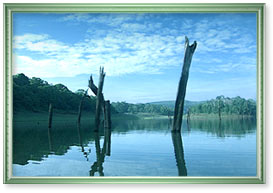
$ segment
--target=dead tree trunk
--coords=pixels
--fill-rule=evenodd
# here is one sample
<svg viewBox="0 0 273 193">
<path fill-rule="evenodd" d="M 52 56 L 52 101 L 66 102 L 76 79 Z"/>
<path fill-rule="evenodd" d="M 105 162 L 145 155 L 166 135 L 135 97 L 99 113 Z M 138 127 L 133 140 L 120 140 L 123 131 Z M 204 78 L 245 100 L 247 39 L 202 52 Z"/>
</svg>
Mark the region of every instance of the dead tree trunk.
<svg viewBox="0 0 273 193">
<path fill-rule="evenodd" d="M 101 95 L 101 109 L 103 110 L 104 116 L 104 127 L 110 129 L 111 129 L 111 107 L 110 102 L 109 100 L 105 101 L 103 94 L 102 92 Z M 94 85 L 93 79 L 91 74 L 89 82 L 89 86 L 88 86 L 97 97 L 98 100 L 98 90 L 99 90 L 95 84 Z M 104 75 L 105 77 L 105 74 Z"/>
<path fill-rule="evenodd" d="M 79 105 L 78 119 L 78 125 L 80 122 L 81 118 L 82 108 L 83 98 L 82 98 Z"/>
<path fill-rule="evenodd" d="M 87 89 L 82 97 L 82 98 L 79 105 L 78 120 L 78 124 L 80 124 L 81 116 L 82 112 L 82 108 L 83 102 L 85 97 L 89 97 L 87 94 L 88 90 L 89 89 Z"/>
<path fill-rule="evenodd" d="M 192 58 L 193 55 L 197 45 L 196 41 L 191 45 L 189 45 L 189 41 L 187 37 L 185 37 L 185 49 L 184 62 L 182 72 L 179 83 L 176 101 L 175 106 L 174 116 L 173 127 L 173 132 L 177 131 L 180 132 L 181 130 L 182 121 L 184 105 L 184 101 L 186 92 L 186 88 L 189 74 L 189 70 Z"/>
<path fill-rule="evenodd" d="M 102 93 L 104 80 L 105 74 L 103 68 L 100 68 L 100 75 L 98 88 L 97 93 L 96 107 L 95 120 L 95 131 L 98 131 L 99 130 L 100 122 L 101 109 L 103 106 L 104 101 L 103 99 L 103 95 Z"/>
<path fill-rule="evenodd" d="M 49 149 L 50 153 L 52 150 L 52 137 L 51 128 L 48 128 L 48 135 Z"/>
<path fill-rule="evenodd" d="M 98 90 L 97 86 L 94 84 L 93 79 L 91 74 L 88 87 L 90 88 L 93 93 L 97 96 Z M 102 106 L 104 109 L 104 98 L 103 93 L 101 93 L 103 105 Z"/>
<path fill-rule="evenodd" d="M 107 100 L 106 102 L 105 100 L 104 107 L 104 111 L 105 109 L 104 116 L 104 127 L 108 129 L 111 129 L 111 105 L 109 100 Z"/>
<path fill-rule="evenodd" d="M 52 104 L 50 102 L 49 109 L 49 115 L 48 128 L 51 128 L 52 124 L 52 120 L 53 110 Z"/>
<path fill-rule="evenodd" d="M 51 103 L 49 104 L 49 108 L 48 123 L 48 138 L 49 146 L 49 150 L 52 151 L 52 143 L 51 132 L 52 122 L 53 108 Z"/>
</svg>

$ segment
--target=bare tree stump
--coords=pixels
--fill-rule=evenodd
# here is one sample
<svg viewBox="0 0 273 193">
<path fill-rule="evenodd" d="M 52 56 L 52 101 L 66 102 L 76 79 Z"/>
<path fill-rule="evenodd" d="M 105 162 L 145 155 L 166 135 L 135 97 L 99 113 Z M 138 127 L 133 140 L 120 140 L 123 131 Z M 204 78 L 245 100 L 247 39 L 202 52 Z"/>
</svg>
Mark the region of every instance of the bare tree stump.
<svg viewBox="0 0 273 193">
<path fill-rule="evenodd" d="M 173 127 L 172 131 L 174 132 L 176 131 L 180 132 L 181 130 L 183 113 L 184 105 L 184 101 L 186 92 L 186 88 L 189 75 L 189 70 L 192 58 L 193 55 L 197 45 L 196 41 L 191 45 L 189 45 L 189 41 L 187 37 L 185 37 L 185 49 L 184 62 L 182 72 L 179 83 L 176 101 L 175 106 L 174 116 Z"/>
<path fill-rule="evenodd" d="M 93 79 L 91 74 L 89 81 L 89 85 L 88 86 L 95 95 L 97 96 L 98 90 L 97 86 L 94 84 Z M 104 109 L 104 102 L 105 102 L 103 93 L 102 92 L 102 97 L 103 101 L 102 99 L 103 104 L 102 106 Z"/>
<path fill-rule="evenodd" d="M 107 100 L 106 102 L 105 100 L 104 106 L 105 104 L 104 111 L 105 109 L 104 116 L 104 127 L 108 129 L 111 129 L 111 105 L 109 100 Z"/>
<path fill-rule="evenodd" d="M 104 118 L 104 127 L 110 129 L 111 129 L 111 107 L 110 102 L 109 100 L 105 101 L 102 91 L 100 94 L 101 95 L 100 98 L 101 110 L 99 110 L 99 111 L 103 110 Z M 99 88 L 94 84 L 93 79 L 91 74 L 89 81 L 89 85 L 88 86 L 97 97 L 97 101 L 98 103 L 99 96 Z M 96 120 L 98 119 L 95 117 L 95 130 L 98 130 L 98 128 L 100 120 Z M 103 69 L 104 68 L 100 69 L 100 81 L 99 85 L 101 82 L 101 77 L 103 76 L 104 79 L 105 73 L 103 73 Z M 97 113 L 97 105 L 96 107 L 96 115 L 97 117 L 98 116 Z M 103 85 L 103 80 L 102 82 L 102 87 Z M 102 73 L 104 74 L 101 74 Z"/>
<path fill-rule="evenodd" d="M 104 70 L 103 68 L 100 68 L 100 75 L 98 88 L 97 93 L 96 107 L 95 120 L 95 131 L 98 131 L 99 129 L 100 123 L 100 119 L 102 104 L 104 103 L 103 98 L 103 94 L 102 94 L 104 79 L 105 75 Z"/>
<path fill-rule="evenodd" d="M 52 119 L 53 111 L 53 107 L 51 103 L 49 105 L 49 115 L 48 128 L 51 128 L 52 124 Z"/>
<path fill-rule="evenodd" d="M 80 102 L 79 106 L 78 119 L 78 125 L 80 123 L 82 111 L 82 108 L 83 98 Z"/>
<path fill-rule="evenodd" d="M 82 97 L 82 98 L 79 105 L 78 118 L 78 124 L 80 124 L 81 117 L 82 111 L 83 102 L 85 97 L 89 97 L 87 94 L 88 90 L 89 89 L 87 89 Z"/>
</svg>

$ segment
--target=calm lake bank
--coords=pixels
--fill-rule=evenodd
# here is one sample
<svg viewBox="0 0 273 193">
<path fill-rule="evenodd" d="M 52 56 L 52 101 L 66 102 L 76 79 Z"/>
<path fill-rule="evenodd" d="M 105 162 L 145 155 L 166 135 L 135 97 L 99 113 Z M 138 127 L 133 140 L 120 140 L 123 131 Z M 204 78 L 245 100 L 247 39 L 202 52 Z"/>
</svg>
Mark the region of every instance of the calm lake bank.
<svg viewBox="0 0 273 193">
<path fill-rule="evenodd" d="M 80 126 L 76 124 L 77 114 L 61 114 L 55 113 L 50 131 L 47 126 L 48 117 L 47 113 L 32 113 L 22 112 L 14 115 L 13 138 L 13 176 L 20 176 L 256 176 L 256 119 L 246 119 L 224 118 L 220 121 L 214 118 L 202 119 L 191 119 L 188 125 L 187 120 L 183 121 L 181 134 L 173 135 L 171 131 L 171 124 L 167 118 L 141 118 L 130 115 L 113 115 L 112 122 L 112 129 L 108 131 L 101 128 L 99 133 L 93 131 L 94 121 L 89 114 L 84 112 Z"/>
<path fill-rule="evenodd" d="M 44 111 L 38 112 L 24 111 L 20 111 L 13 114 L 13 120 L 17 122 L 17 121 L 21 122 L 22 121 L 48 121 L 48 112 L 42 112 Z M 114 119 L 121 119 L 119 118 L 128 119 L 169 119 L 174 117 L 165 115 L 148 113 L 134 113 L 136 114 L 128 113 L 118 113 L 112 115 L 113 120 Z M 53 110 L 54 120 L 59 121 L 73 120 L 73 119 L 77 120 L 78 114 L 78 112 L 60 112 L 62 111 L 54 112 Z M 216 114 L 207 114 L 203 113 L 205 114 L 191 114 L 190 118 L 193 119 L 219 119 L 219 116 Z M 224 114 L 220 117 L 226 119 L 239 119 L 244 118 L 249 119 L 253 119 L 256 117 L 250 116 L 245 116 L 233 114 L 229 115 L 230 114 Z M 89 112 L 83 111 L 82 114 L 82 119 L 94 119 L 95 114 L 93 112 Z M 184 115 L 183 118 L 186 119 L 188 115 Z"/>
</svg>

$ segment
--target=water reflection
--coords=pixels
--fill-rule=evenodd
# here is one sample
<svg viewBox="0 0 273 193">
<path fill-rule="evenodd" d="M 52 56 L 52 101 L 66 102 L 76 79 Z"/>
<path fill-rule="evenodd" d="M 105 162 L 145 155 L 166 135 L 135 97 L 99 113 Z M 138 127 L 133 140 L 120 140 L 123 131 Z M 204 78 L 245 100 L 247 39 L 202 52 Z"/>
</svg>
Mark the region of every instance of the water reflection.
<svg viewBox="0 0 273 193">
<path fill-rule="evenodd" d="M 184 157 L 184 153 L 183 146 L 182 142 L 181 133 L 177 132 L 172 132 L 172 140 L 174 149 L 175 157 L 177 165 L 178 171 L 178 176 L 187 176 L 187 171 L 185 162 Z"/>
<path fill-rule="evenodd" d="M 106 154 L 103 154 L 101 149 L 100 146 L 100 137 L 98 133 L 99 132 L 94 132 L 95 140 L 96 157 L 96 160 L 91 167 L 90 173 L 89 171 L 90 176 L 94 176 L 94 175 L 97 171 L 99 174 L 99 176 L 104 176 L 103 170 L 103 166 L 102 165 L 104 161 L 105 155 Z"/>
<path fill-rule="evenodd" d="M 101 150 L 100 145 L 100 137 L 98 132 L 94 132 L 95 140 L 96 158 L 96 160 L 91 167 L 91 169 L 89 172 L 89 174 L 90 176 L 94 176 L 97 171 L 99 174 L 99 176 L 104 176 L 103 168 L 103 164 L 105 159 L 105 156 L 110 156 L 111 146 L 111 130 L 109 129 L 105 129 L 104 132 L 105 133 L 104 138 L 103 148 Z"/>
<path fill-rule="evenodd" d="M 84 146 L 82 142 L 82 139 L 81 126 L 79 122 L 77 124 L 77 128 L 79 140 L 79 144 L 81 148 L 81 150 L 83 154 L 86 159 L 86 161 L 89 161 L 89 158 L 88 157 L 91 152 L 91 150 L 89 147 L 87 152 L 86 150 L 85 152 Z"/>
<path fill-rule="evenodd" d="M 52 152 L 52 136 L 51 131 L 52 133 L 51 128 L 52 127 L 48 127 L 48 141 L 49 147 L 49 151 Z"/>
<path fill-rule="evenodd" d="M 112 155 L 111 154 L 111 129 L 105 129 L 104 134 L 104 142 L 103 149 L 105 150 L 105 154 L 108 156 Z"/>
<path fill-rule="evenodd" d="M 244 136 L 245 134 L 255 132 L 256 128 L 256 119 L 240 119 L 234 118 L 226 119 L 222 118 L 222 120 L 220 120 L 216 118 L 213 118 L 209 119 L 191 119 L 188 125 L 186 121 L 183 122 L 183 130 L 185 131 L 186 127 L 189 132 L 198 131 L 209 133 L 210 133 L 217 136 L 222 138 L 225 137 L 233 136 L 240 137 Z"/>
<path fill-rule="evenodd" d="M 111 156 L 111 130 L 102 130 L 96 134 L 92 132 L 93 125 L 91 125 L 89 120 L 85 121 L 83 120 L 80 125 L 76 125 L 76 121 L 56 122 L 55 121 L 51 129 L 48 128 L 47 121 L 38 123 L 33 122 L 14 122 L 13 139 L 13 164 L 27 165 L 29 160 L 40 161 L 52 154 L 61 156 L 67 153 L 71 146 L 76 146 L 80 147 L 83 154 L 87 161 L 90 161 L 91 150 L 89 144 L 95 143 L 96 155 L 96 163 L 94 163 L 94 169 L 91 168 L 90 174 L 95 174 L 97 171 L 102 176 L 102 165 L 106 156 Z M 192 118 L 189 122 L 189 124 L 183 120 L 182 135 L 193 132 L 199 132 L 212 134 L 220 138 L 228 137 L 229 136 L 242 137 L 246 134 L 255 132 L 256 128 L 256 119 L 222 119 L 221 122 L 217 119 L 200 119 L 196 120 Z M 125 135 L 129 132 L 134 131 L 140 131 L 145 135 L 149 135 L 149 132 L 170 133 L 170 130 L 166 129 L 171 125 L 169 119 L 140 119 L 124 120 L 113 120 L 112 133 Z M 179 167 L 178 171 L 187 171 L 179 163 L 183 163 L 183 155 L 180 155 L 183 149 L 181 136 L 172 136 L 173 143 L 175 152 L 180 152 L 175 155 Z M 99 143 L 101 136 L 105 136 L 102 148 Z M 187 172 L 178 172 L 181 174 Z"/>
</svg>

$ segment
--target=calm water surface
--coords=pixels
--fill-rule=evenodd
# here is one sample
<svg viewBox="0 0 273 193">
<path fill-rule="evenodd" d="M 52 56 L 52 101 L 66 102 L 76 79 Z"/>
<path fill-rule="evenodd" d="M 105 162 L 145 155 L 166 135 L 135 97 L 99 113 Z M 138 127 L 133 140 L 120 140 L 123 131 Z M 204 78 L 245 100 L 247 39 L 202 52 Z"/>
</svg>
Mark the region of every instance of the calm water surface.
<svg viewBox="0 0 273 193">
<path fill-rule="evenodd" d="M 216 119 L 202 120 L 191 120 L 189 126 L 184 120 L 181 134 L 172 134 L 170 130 L 170 125 L 168 119 L 150 119 L 132 120 L 113 121 L 112 131 L 104 131 L 102 128 L 100 133 L 93 133 L 92 126 L 88 121 L 83 121 L 80 126 L 76 124 L 74 120 L 66 121 L 55 121 L 50 131 L 46 126 L 46 122 L 14 122 L 13 143 L 13 175 L 16 176 L 256 176 L 256 124 L 255 120 L 249 119 L 225 119 L 220 122 Z"/>
</svg>

